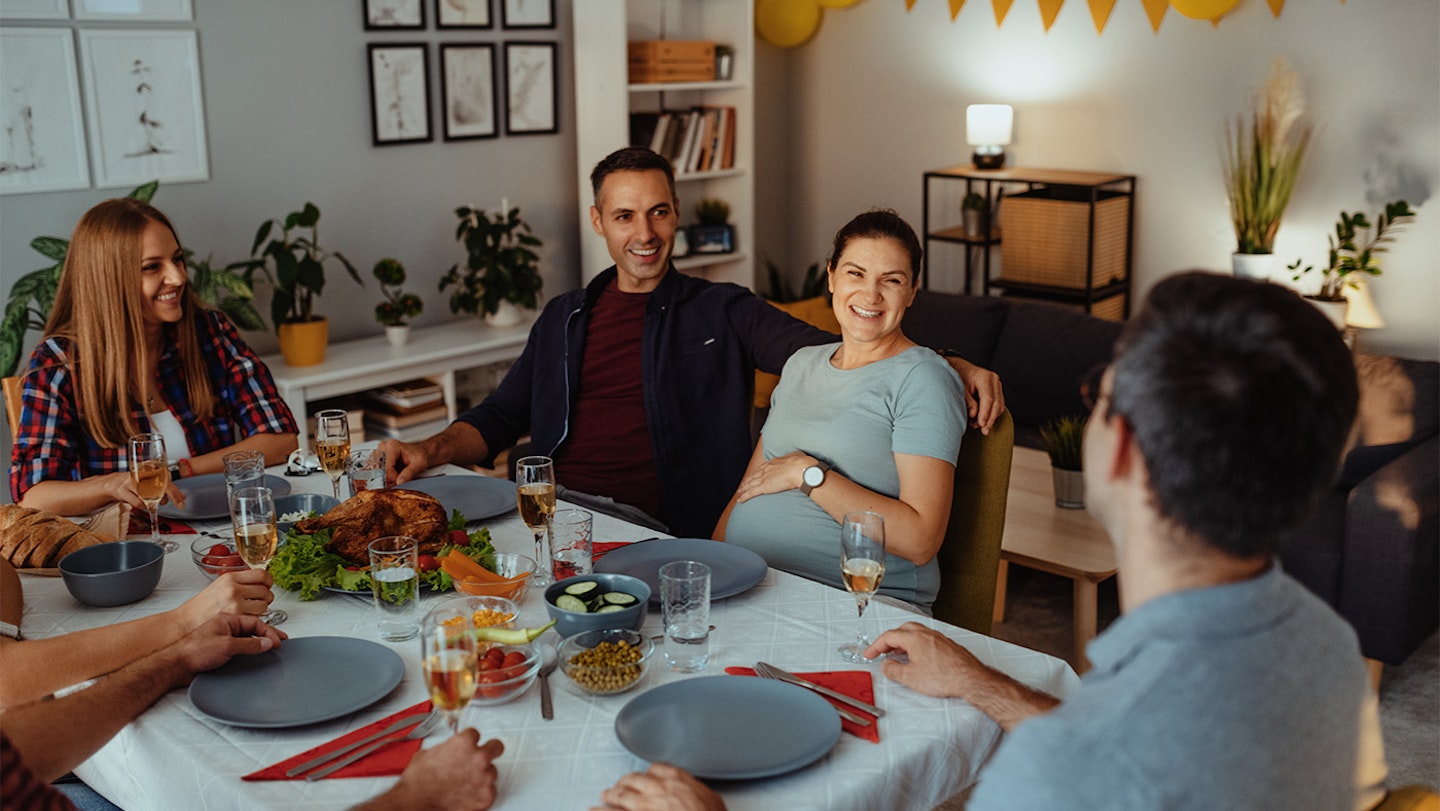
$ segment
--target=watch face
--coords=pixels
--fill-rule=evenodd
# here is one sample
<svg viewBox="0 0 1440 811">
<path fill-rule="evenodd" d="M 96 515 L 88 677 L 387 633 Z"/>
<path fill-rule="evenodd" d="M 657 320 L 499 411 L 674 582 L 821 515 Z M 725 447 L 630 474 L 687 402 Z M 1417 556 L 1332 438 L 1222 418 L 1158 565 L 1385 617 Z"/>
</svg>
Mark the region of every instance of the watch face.
<svg viewBox="0 0 1440 811">
<path fill-rule="evenodd" d="M 805 469 L 803 476 L 804 482 L 811 487 L 819 486 L 823 482 L 824 476 L 824 470 L 817 466 L 812 466 Z"/>
</svg>

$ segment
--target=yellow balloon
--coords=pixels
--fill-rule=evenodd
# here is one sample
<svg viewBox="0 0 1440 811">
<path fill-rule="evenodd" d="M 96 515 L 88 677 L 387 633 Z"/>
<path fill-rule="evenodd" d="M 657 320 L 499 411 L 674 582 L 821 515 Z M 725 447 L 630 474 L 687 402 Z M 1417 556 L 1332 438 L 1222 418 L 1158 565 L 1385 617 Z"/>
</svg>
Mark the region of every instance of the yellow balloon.
<svg viewBox="0 0 1440 811">
<path fill-rule="evenodd" d="M 1215 20 L 1234 9 L 1240 0 L 1170 0 L 1170 4 L 1177 12 L 1191 19 L 1204 20 Z"/>
<path fill-rule="evenodd" d="M 809 40 L 818 29 L 822 12 L 816 0 L 757 0 L 755 15 L 757 31 L 764 40 L 778 47 L 795 47 Z"/>
<path fill-rule="evenodd" d="M 820 6 L 832 8 L 847 8 L 855 5 L 861 0 L 816 0 Z"/>
</svg>

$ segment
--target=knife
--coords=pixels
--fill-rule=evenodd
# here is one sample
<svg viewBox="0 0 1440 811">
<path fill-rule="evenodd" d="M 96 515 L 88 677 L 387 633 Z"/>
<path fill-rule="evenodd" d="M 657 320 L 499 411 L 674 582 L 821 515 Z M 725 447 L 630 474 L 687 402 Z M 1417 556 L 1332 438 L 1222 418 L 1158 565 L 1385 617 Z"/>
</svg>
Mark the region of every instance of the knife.
<svg viewBox="0 0 1440 811">
<path fill-rule="evenodd" d="M 809 689 L 820 694 L 843 702 L 877 717 L 884 717 L 884 711 L 874 705 L 859 700 L 844 694 L 813 683 L 768 663 L 758 662 L 757 667 L 762 665 L 772 670 L 783 681 Z"/>
<path fill-rule="evenodd" d="M 286 776 L 291 778 L 344 755 L 349 752 L 362 746 L 408 727 L 424 721 L 428 714 L 422 712 L 407 716 L 396 721 L 387 727 L 370 735 L 339 748 L 325 753 L 309 761 L 287 770 Z"/>
</svg>

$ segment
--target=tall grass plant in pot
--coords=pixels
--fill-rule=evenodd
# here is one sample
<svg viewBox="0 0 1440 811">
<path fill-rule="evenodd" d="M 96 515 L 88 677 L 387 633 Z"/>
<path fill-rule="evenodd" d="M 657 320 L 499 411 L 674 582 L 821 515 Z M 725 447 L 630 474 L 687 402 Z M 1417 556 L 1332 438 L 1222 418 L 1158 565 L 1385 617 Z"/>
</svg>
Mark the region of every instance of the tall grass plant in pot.
<svg viewBox="0 0 1440 811">
<path fill-rule="evenodd" d="M 1084 485 L 1082 469 L 1082 453 L 1084 432 L 1087 418 L 1079 416 L 1064 416 L 1041 425 L 1039 429 L 1042 442 L 1051 460 L 1055 494 L 1056 505 L 1063 508 L 1080 509 L 1084 507 Z"/>
</svg>

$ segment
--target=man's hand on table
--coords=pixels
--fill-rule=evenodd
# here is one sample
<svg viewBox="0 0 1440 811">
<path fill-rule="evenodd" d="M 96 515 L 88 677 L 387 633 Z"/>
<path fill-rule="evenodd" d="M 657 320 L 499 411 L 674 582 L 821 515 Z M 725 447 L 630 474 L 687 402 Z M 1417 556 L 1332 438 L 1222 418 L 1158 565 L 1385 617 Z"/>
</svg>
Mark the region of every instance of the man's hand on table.
<svg viewBox="0 0 1440 811">
<path fill-rule="evenodd" d="M 386 469 L 385 473 L 387 486 L 406 483 L 425 471 L 431 466 L 429 456 L 423 444 L 414 444 L 388 439 L 380 442 L 376 449 L 384 454 Z"/>
<path fill-rule="evenodd" d="M 175 687 L 186 685 L 198 674 L 221 666 L 237 655 L 256 655 L 278 647 L 289 635 L 262 622 L 256 616 L 226 614 L 212 617 L 188 633 L 168 649 L 163 650 L 162 654 L 171 657 L 170 673 Z"/>
<path fill-rule="evenodd" d="M 670 764 L 654 763 L 643 773 L 636 772 L 624 776 L 612 787 L 602 792 L 600 799 L 603 804 L 592 811 L 724 811 L 726 805 L 719 795 L 687 772 Z"/>
<path fill-rule="evenodd" d="M 220 575 L 204 589 L 175 610 L 186 632 L 197 627 L 210 618 L 220 614 L 241 614 L 257 616 L 263 614 L 273 600 L 273 580 L 268 572 L 262 568 L 240 572 L 231 572 Z"/>
<path fill-rule="evenodd" d="M 361 811 L 380 811 L 388 809 L 438 809 L 464 811 L 484 811 L 493 805 L 497 797 L 498 772 L 494 762 L 504 751 L 503 744 L 494 738 L 479 745 L 479 734 L 474 728 L 464 728 L 440 745 L 417 753 L 403 772 L 398 783 L 385 793 L 359 807 Z"/>
</svg>

